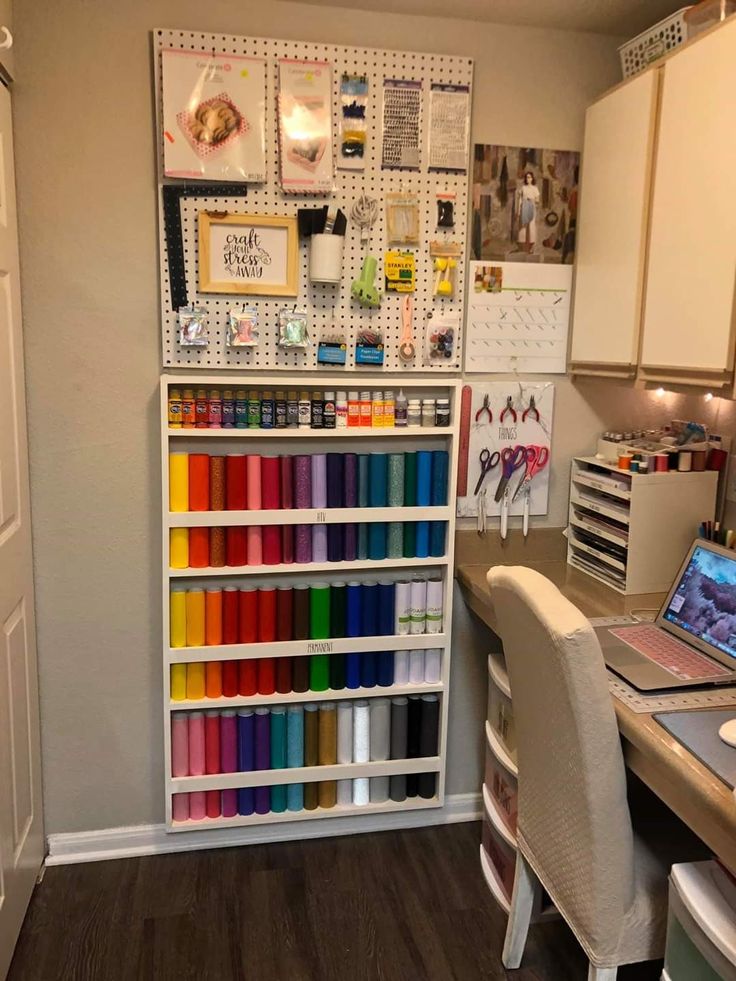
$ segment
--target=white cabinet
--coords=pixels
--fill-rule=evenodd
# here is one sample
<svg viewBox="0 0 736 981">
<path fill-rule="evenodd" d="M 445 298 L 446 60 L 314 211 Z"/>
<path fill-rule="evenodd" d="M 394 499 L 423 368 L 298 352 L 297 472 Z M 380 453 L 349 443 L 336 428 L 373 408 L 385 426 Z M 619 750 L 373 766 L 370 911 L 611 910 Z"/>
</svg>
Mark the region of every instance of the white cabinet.
<svg viewBox="0 0 736 981">
<path fill-rule="evenodd" d="M 736 89 L 736 18 L 669 59 L 665 66 L 653 189 L 647 281 L 640 364 L 642 376 L 652 380 L 677 378 L 682 373 L 684 382 L 720 383 L 729 379 L 733 368 L 734 291 L 736 270 L 736 194 L 733 189 L 736 172 L 736 126 L 734 122 L 734 93 Z"/>
<path fill-rule="evenodd" d="M 581 205 L 577 247 L 571 360 L 576 367 L 602 374 L 632 375 L 636 372 L 644 276 L 649 192 L 659 72 L 652 68 L 598 101 L 587 110 L 582 166 Z"/>
</svg>

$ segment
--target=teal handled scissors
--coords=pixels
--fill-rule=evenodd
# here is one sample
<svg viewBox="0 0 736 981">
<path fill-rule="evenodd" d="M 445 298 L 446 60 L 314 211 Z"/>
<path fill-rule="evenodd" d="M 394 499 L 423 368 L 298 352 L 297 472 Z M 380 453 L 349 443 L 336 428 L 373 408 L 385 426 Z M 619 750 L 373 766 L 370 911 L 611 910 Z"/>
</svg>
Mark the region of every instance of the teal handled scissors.
<svg viewBox="0 0 736 981">
<path fill-rule="evenodd" d="M 522 527 L 524 538 L 528 533 L 530 506 L 531 481 L 547 465 L 549 458 L 549 450 L 547 446 L 529 445 L 526 449 L 526 471 L 513 496 L 512 501 L 516 500 L 519 495 L 523 490 L 524 498 Z"/>
<path fill-rule="evenodd" d="M 479 460 L 481 469 L 479 478 L 474 491 L 475 495 L 479 493 L 482 485 L 487 475 L 499 462 L 501 454 L 497 451 L 492 453 L 486 448 L 479 453 Z"/>
</svg>

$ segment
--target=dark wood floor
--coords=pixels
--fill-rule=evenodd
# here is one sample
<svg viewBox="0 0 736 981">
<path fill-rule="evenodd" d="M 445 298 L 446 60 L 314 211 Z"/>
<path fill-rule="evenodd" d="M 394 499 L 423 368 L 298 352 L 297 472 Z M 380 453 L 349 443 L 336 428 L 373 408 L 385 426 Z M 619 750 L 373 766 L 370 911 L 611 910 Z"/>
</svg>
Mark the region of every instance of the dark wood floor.
<svg viewBox="0 0 736 981">
<path fill-rule="evenodd" d="M 479 824 L 459 824 L 444 827 L 216 850 L 49 868 L 35 892 L 7 981 L 187 981 L 456 981 L 511 979 L 515 981 L 573 981 L 586 978 L 586 960 L 561 919 L 532 928 L 522 970 L 506 973 L 499 961 L 506 921 L 488 891 L 478 865 Z M 662 966 L 652 964 L 620 971 L 620 981 L 658 980 Z"/>
</svg>

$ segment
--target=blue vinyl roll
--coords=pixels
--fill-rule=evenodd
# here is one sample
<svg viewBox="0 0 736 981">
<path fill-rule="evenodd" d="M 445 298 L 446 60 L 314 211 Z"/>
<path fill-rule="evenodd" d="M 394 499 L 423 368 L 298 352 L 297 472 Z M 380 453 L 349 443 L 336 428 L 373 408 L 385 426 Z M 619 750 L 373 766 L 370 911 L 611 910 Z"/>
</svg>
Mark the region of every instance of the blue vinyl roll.
<svg viewBox="0 0 736 981">
<path fill-rule="evenodd" d="M 379 592 L 378 582 L 364 582 L 361 588 L 361 636 L 377 636 L 378 632 L 378 614 Z"/>
<path fill-rule="evenodd" d="M 445 553 L 445 547 L 446 523 L 442 521 L 435 521 L 430 523 L 430 541 L 429 552 L 432 557 L 442 557 Z"/>
<path fill-rule="evenodd" d="M 254 737 L 255 727 L 255 717 L 252 709 L 238 711 L 237 719 L 238 731 L 238 771 L 253 771 L 255 763 L 255 741 Z M 238 788 L 238 814 L 245 816 L 253 814 L 255 809 L 254 788 Z"/>
<path fill-rule="evenodd" d="M 361 686 L 367 688 L 375 687 L 377 682 L 377 661 L 378 655 L 374 652 L 370 652 L 361 654 L 361 665 L 360 670 Z"/>
<path fill-rule="evenodd" d="M 304 763 L 304 732 L 303 709 L 302 705 L 293 705 L 288 707 L 287 714 L 287 767 L 302 767 Z M 287 810 L 292 811 L 298 811 L 303 809 L 303 784 L 287 784 Z"/>
<path fill-rule="evenodd" d="M 387 524 L 384 522 L 373 522 L 368 525 L 368 559 L 378 561 L 386 559 L 387 555 Z"/>
<path fill-rule="evenodd" d="M 285 706 L 275 706 L 271 709 L 270 718 L 270 741 L 271 755 L 270 759 L 271 769 L 284 769 L 287 764 L 287 722 Z M 271 786 L 271 800 L 270 804 L 272 812 L 281 813 L 287 811 L 287 784 Z"/>
<path fill-rule="evenodd" d="M 358 523 L 357 548 L 357 558 L 360 560 L 364 560 L 368 558 L 368 527 L 366 523 Z"/>
<path fill-rule="evenodd" d="M 346 587 L 347 595 L 346 633 L 347 637 L 357 637 L 361 636 L 362 625 L 361 621 L 362 617 L 362 584 L 357 582 L 348 582 Z"/>
<path fill-rule="evenodd" d="M 378 635 L 383 636 L 393 635 L 395 631 L 395 583 L 383 581 L 378 583 Z"/>
<path fill-rule="evenodd" d="M 348 653 L 345 660 L 346 678 L 346 688 L 351 689 L 358 689 L 361 685 L 361 659 L 362 655 L 358 653 Z"/>
<path fill-rule="evenodd" d="M 449 455 L 447 451 L 432 451 L 431 484 L 431 506 L 447 506 L 449 463 Z"/>
<path fill-rule="evenodd" d="M 424 558 L 429 557 L 429 530 L 430 522 L 426 521 L 421 521 L 416 523 L 416 536 L 415 557 L 420 558 Z"/>
<path fill-rule="evenodd" d="M 341 524 L 327 524 L 327 558 L 328 562 L 342 562 L 344 558 L 344 526 Z"/>
<path fill-rule="evenodd" d="M 417 495 L 416 505 L 419 507 L 431 506 L 432 480 L 432 453 L 429 451 L 417 451 Z"/>
<path fill-rule="evenodd" d="M 377 657 L 377 686 L 386 687 L 393 685 L 394 681 L 394 651 L 380 651 Z"/>
<path fill-rule="evenodd" d="M 369 506 L 369 454 L 358 454 L 358 506 L 362 508 Z"/>
<path fill-rule="evenodd" d="M 371 453 L 369 467 L 369 507 L 386 507 L 388 490 L 388 453 Z"/>
</svg>

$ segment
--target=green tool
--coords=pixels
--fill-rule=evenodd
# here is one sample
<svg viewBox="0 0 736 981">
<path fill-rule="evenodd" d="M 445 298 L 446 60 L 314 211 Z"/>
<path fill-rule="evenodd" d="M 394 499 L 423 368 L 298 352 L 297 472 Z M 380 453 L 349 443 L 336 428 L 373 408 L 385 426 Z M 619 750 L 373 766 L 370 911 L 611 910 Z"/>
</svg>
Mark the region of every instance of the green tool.
<svg viewBox="0 0 736 981">
<path fill-rule="evenodd" d="M 378 307 L 381 302 L 381 294 L 375 286 L 375 281 L 377 269 L 377 261 L 372 255 L 367 255 L 363 261 L 360 278 L 353 281 L 351 288 L 351 293 L 354 298 L 363 305 L 370 307 Z"/>
</svg>

